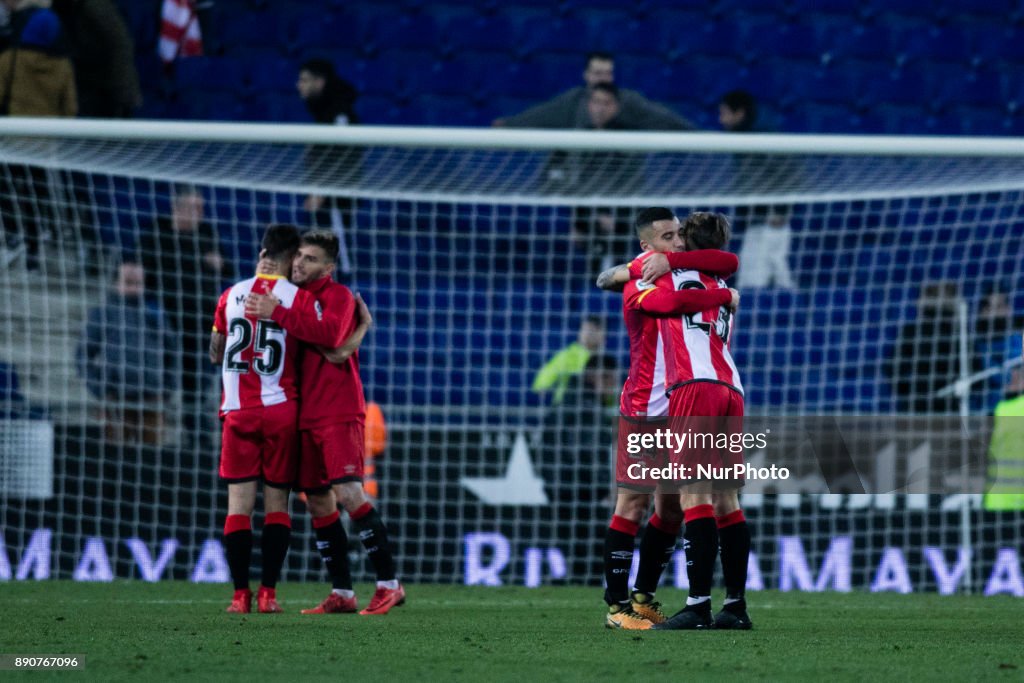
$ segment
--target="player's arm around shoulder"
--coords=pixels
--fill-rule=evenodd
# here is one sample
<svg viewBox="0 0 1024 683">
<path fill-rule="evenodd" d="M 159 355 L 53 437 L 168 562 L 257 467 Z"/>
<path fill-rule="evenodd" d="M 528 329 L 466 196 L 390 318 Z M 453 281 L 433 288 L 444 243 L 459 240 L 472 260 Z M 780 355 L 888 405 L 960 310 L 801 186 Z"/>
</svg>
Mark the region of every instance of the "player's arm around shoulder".
<svg viewBox="0 0 1024 683">
<path fill-rule="evenodd" d="M 371 327 L 373 322 L 372 316 L 361 295 L 355 294 L 355 300 L 357 323 L 355 330 L 336 348 L 317 347 L 328 361 L 334 364 L 343 364 L 359 348 L 365 336 Z"/>
<path fill-rule="evenodd" d="M 226 315 L 226 307 L 229 294 L 230 288 L 223 292 L 219 298 L 215 312 L 213 325 L 211 331 L 209 347 L 209 357 L 212 364 L 219 365 L 223 362 L 223 356 L 226 344 L 226 330 L 227 326 Z"/>
<path fill-rule="evenodd" d="M 597 278 L 596 285 L 600 289 L 608 291 L 623 291 L 626 285 L 630 280 L 629 264 L 620 264 L 604 270 Z"/>
<path fill-rule="evenodd" d="M 341 342 L 342 321 L 325 305 L 307 290 L 299 289 L 296 293 L 290 307 L 275 305 L 268 316 L 261 310 L 258 317 L 269 317 L 298 339 L 311 344 L 333 346 Z M 253 310 L 247 301 L 247 313 Z"/>
</svg>

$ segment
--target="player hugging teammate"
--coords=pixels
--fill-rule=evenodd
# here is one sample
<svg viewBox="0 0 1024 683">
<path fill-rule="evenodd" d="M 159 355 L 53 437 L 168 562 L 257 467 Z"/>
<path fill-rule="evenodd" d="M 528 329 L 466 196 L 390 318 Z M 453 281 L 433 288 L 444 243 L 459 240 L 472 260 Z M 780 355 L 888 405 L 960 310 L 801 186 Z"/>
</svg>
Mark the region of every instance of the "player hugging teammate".
<svg viewBox="0 0 1024 683">
<path fill-rule="evenodd" d="M 630 465 L 640 462 L 652 468 L 670 463 L 692 468 L 695 463 L 730 464 L 728 453 L 690 450 L 629 453 L 629 435 L 667 427 L 677 429 L 684 425 L 680 419 L 713 418 L 717 427 L 738 428 L 743 412 L 742 386 L 728 347 L 733 316 L 740 300 L 737 292 L 726 287 L 723 280 L 738 270 L 738 258 L 721 250 L 729 240 L 729 223 L 722 214 L 694 213 L 682 224 L 668 208 L 654 207 L 641 211 L 634 223 L 643 253 L 630 264 L 605 271 L 597 281 L 600 287 L 613 290 L 623 285 L 623 315 L 630 341 L 630 371 L 622 392 L 616 477 L 619 488 L 615 511 L 605 539 L 606 626 L 636 630 L 657 629 L 751 628 L 744 595 L 751 536 L 737 499 L 742 480 L 677 482 L 673 484 L 629 477 Z M 655 599 L 656 586 L 674 551 L 680 527 L 685 522 L 684 536 L 690 591 L 686 606 L 671 618 L 666 618 Z M 724 608 L 713 618 L 711 614 L 710 589 L 719 543 L 727 594 Z M 653 494 L 655 509 L 642 536 L 636 586 L 629 592 L 628 579 L 636 536 Z"/>
</svg>

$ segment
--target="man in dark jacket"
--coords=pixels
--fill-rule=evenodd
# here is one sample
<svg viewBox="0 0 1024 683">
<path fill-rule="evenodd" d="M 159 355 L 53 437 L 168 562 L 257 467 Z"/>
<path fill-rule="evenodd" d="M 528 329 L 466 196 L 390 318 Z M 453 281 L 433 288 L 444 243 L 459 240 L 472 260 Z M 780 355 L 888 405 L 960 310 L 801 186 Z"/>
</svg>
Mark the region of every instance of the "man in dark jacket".
<svg viewBox="0 0 1024 683">
<path fill-rule="evenodd" d="M 5 34 L 0 39 L 4 49 L 0 56 L 0 115 L 25 116 L 75 116 L 77 109 L 77 100 L 71 63 L 67 56 L 60 21 L 52 11 L 35 2 L 3 0 L 11 12 Z M 25 250 L 27 268 L 32 271 L 39 268 L 40 243 L 49 237 L 56 237 L 58 226 L 51 185 L 53 174 L 38 166 L 18 164 L 0 166 L 0 222 L 3 234 L 3 246 L 14 253 Z"/>
<path fill-rule="evenodd" d="M 203 427 L 204 417 L 212 411 L 204 406 L 214 394 L 207 370 L 207 343 L 210 326 L 209 312 L 215 308 L 224 281 L 233 277 L 233 269 L 221 249 L 217 233 L 212 225 L 204 219 L 205 201 L 201 192 L 195 186 L 183 185 L 175 188 L 171 216 L 158 218 L 150 232 L 141 238 L 141 253 L 148 277 L 147 288 L 159 296 L 171 328 L 177 338 L 181 362 L 182 407 L 187 439 L 194 444 L 210 435 Z"/>
<path fill-rule="evenodd" d="M 593 52 L 587 55 L 586 67 L 583 73 L 584 85 L 572 88 L 553 98 L 528 109 L 519 114 L 495 120 L 493 125 L 521 128 L 549 128 L 582 129 L 589 128 L 591 119 L 588 109 L 589 92 L 599 83 L 614 84 L 614 56 L 604 52 Z M 622 128 L 634 130 L 691 130 L 696 127 L 689 121 L 664 106 L 649 100 L 635 90 L 620 89 Z"/>
<path fill-rule="evenodd" d="M 332 63 L 324 59 L 310 59 L 301 66 L 296 89 L 316 123 L 332 125 L 353 125 L 359 122 L 354 107 L 358 94 L 354 86 L 337 74 Z M 363 148 L 334 145 L 313 145 L 306 152 L 307 173 L 311 184 L 354 185 L 359 183 L 361 177 Z M 312 194 L 305 199 L 304 208 L 311 213 L 313 229 L 321 228 L 330 230 L 339 237 L 338 278 L 343 282 L 351 275 L 352 267 L 345 232 L 353 226 L 355 201 L 353 197 L 328 197 Z"/>
<path fill-rule="evenodd" d="M 580 152 L 555 152 L 549 157 L 543 189 L 547 192 L 597 196 L 626 195 L 640 192 L 643 184 L 643 154 L 601 150 Z M 574 209 L 572 236 L 575 244 L 587 252 L 591 270 L 595 275 L 617 263 L 627 260 L 633 240 L 631 216 L 633 212 L 630 207 L 609 207 L 579 206 Z M 588 130 L 630 130 L 629 125 L 622 120 L 622 91 L 611 83 L 598 83 L 590 89 L 586 104 Z"/>
<path fill-rule="evenodd" d="M 78 349 L 79 366 L 91 394 L 104 402 L 108 438 L 129 443 L 159 444 L 163 423 L 164 408 L 163 401 L 174 383 L 172 360 L 173 338 L 159 309 L 146 303 L 144 298 L 145 278 L 142 265 L 133 261 L 124 261 L 119 267 L 117 283 L 104 304 L 91 310 L 88 315 L 85 338 Z"/>
<path fill-rule="evenodd" d="M 133 40 L 118 9 L 111 0 L 53 0 L 53 10 L 60 18 L 64 27 L 74 68 L 80 116 L 111 118 L 130 118 L 142 102 L 138 76 L 135 66 Z"/>
<path fill-rule="evenodd" d="M 890 368 L 890 376 L 900 412 L 922 415 L 957 413 L 959 404 L 956 396 L 938 397 L 937 392 L 956 381 L 960 375 L 959 358 L 959 343 L 958 304 L 960 299 L 954 282 L 934 282 L 923 286 L 918 304 L 918 318 L 906 324 L 902 329 Z"/>
</svg>

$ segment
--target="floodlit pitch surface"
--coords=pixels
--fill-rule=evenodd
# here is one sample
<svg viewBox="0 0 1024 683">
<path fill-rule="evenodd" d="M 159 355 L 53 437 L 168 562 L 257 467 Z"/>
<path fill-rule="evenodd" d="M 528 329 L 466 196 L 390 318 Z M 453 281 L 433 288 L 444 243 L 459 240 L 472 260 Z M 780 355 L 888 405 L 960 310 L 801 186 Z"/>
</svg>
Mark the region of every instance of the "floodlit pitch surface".
<svg viewBox="0 0 1024 683">
<path fill-rule="evenodd" d="M 2 590 L 4 610 L 0 654 L 86 654 L 86 670 L 72 675 L 92 679 L 292 680 L 328 676 L 353 681 L 454 680 L 822 680 L 1021 680 L 1024 673 L 1024 600 L 1010 597 L 760 592 L 750 594 L 751 632 L 630 632 L 605 630 L 600 589 L 571 587 L 529 589 L 407 585 L 408 603 L 386 616 L 301 615 L 298 610 L 318 604 L 326 589 L 316 584 L 281 584 L 278 592 L 285 614 L 231 615 L 224 613 L 231 587 L 174 582 L 89 584 L 46 581 L 5 583 Z M 658 596 L 674 609 L 685 595 L 666 589 Z M 13 678 L 66 677 L 68 672 L 14 674 Z M 358 586 L 361 607 L 371 598 L 372 586 Z"/>
</svg>

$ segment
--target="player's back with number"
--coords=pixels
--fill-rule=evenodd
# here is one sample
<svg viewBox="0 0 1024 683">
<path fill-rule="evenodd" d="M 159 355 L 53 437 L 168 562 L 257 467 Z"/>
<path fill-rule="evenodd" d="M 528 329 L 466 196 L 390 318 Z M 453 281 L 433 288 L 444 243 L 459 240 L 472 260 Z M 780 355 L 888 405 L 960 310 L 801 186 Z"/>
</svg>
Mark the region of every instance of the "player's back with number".
<svg viewBox="0 0 1024 683">
<path fill-rule="evenodd" d="M 257 319 L 245 314 L 245 302 L 248 294 L 271 294 L 281 301 L 282 306 L 290 308 L 310 296 L 281 276 L 258 275 L 237 283 L 222 294 L 216 311 L 215 328 L 227 337 L 222 367 L 223 392 L 221 415 L 234 410 L 272 406 L 298 398 L 298 377 L 299 339 L 289 338 L 286 331 L 277 323 L 269 319 Z"/>
</svg>

